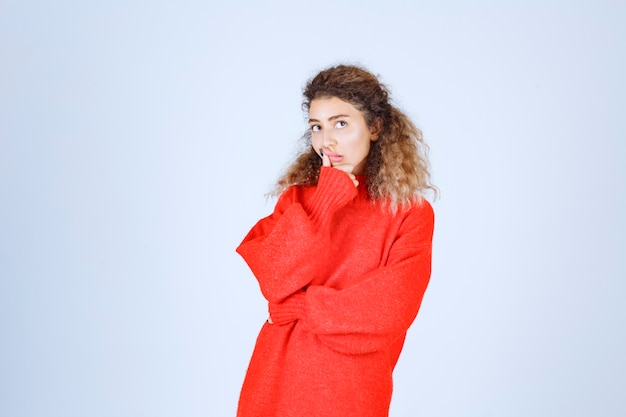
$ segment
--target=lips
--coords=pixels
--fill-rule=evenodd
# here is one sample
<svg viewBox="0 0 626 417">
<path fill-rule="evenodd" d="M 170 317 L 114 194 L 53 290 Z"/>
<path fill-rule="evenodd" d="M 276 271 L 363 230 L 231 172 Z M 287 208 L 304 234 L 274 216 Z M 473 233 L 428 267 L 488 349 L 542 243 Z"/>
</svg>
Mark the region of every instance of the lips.
<svg viewBox="0 0 626 417">
<path fill-rule="evenodd" d="M 326 152 L 325 150 L 324 154 L 328 157 L 331 162 L 336 163 L 340 162 L 343 160 L 343 156 L 339 154 L 331 152 Z"/>
</svg>

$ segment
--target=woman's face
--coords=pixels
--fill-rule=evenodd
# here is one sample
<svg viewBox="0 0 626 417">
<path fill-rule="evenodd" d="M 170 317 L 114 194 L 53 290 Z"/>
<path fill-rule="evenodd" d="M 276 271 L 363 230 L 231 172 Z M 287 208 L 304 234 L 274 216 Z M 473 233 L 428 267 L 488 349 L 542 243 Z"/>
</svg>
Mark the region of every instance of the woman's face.
<svg viewBox="0 0 626 417">
<path fill-rule="evenodd" d="M 371 142 L 378 139 L 378 129 L 369 129 L 362 113 L 351 104 L 336 97 L 330 98 L 320 98 L 312 100 L 309 107 L 309 123 L 311 131 L 312 146 L 319 155 L 321 149 L 329 157 L 332 166 L 357 175 L 363 174 Z"/>
</svg>

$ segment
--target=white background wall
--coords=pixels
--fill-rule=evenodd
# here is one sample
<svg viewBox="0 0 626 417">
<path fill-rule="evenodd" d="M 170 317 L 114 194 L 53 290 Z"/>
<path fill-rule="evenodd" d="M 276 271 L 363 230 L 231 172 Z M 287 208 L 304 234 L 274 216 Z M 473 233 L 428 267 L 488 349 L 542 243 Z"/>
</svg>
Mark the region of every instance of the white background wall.
<svg viewBox="0 0 626 417">
<path fill-rule="evenodd" d="M 625 416 L 626 352 L 625 262 L 626 96 L 626 4 L 622 1 L 316 1 L 157 2 L 144 0 L 96 2 L 7 0 L 0 2 L 0 416 L 232 416 L 253 343 L 267 312 L 253 277 L 234 249 L 251 226 L 273 208 L 264 196 L 293 153 L 305 125 L 300 105 L 302 84 L 319 69 L 340 62 L 359 62 L 380 75 L 390 87 L 398 105 L 414 118 L 430 144 L 434 179 L 443 195 L 435 204 L 437 218 L 432 281 L 398 367 L 391 416 Z"/>
</svg>

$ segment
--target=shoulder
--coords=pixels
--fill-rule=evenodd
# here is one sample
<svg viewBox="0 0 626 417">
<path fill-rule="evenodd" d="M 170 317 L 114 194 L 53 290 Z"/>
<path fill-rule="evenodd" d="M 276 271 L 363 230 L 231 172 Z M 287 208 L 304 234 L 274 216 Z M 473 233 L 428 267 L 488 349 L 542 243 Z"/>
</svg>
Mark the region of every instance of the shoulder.
<svg viewBox="0 0 626 417">
<path fill-rule="evenodd" d="M 411 204 L 411 211 L 418 215 L 429 219 L 434 222 L 434 210 L 430 202 L 424 198 L 420 198 L 420 199 Z"/>
<path fill-rule="evenodd" d="M 408 206 L 399 209 L 401 212 L 402 224 L 401 228 L 407 231 L 415 231 L 419 230 L 424 233 L 432 234 L 435 217 L 434 210 L 430 202 L 423 198 L 420 199 L 413 202 Z"/>
<path fill-rule="evenodd" d="M 415 218 L 417 217 L 425 219 L 429 219 L 434 220 L 434 210 L 430 202 L 423 197 L 419 197 L 409 203 L 399 205 L 397 215 L 403 218 Z"/>
</svg>

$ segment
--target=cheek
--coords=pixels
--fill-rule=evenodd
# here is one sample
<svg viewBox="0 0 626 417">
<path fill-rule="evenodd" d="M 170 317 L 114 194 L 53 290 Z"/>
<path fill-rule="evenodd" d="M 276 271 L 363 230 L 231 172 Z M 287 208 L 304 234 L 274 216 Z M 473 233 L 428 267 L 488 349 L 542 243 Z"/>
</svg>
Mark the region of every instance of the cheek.
<svg viewBox="0 0 626 417">
<path fill-rule="evenodd" d="M 362 145 L 362 153 L 363 153 L 365 157 L 369 154 L 370 148 L 370 141 L 366 142 Z"/>
<path fill-rule="evenodd" d="M 361 134 L 360 134 L 356 140 L 354 142 L 354 147 L 360 149 L 361 152 L 369 153 L 369 148 L 370 150 L 371 143 L 369 135 Z"/>
<path fill-rule="evenodd" d="M 318 149 L 321 147 L 322 147 L 322 142 L 319 136 L 320 135 L 312 135 L 311 138 L 311 143 L 313 148 L 317 150 Z"/>
</svg>

